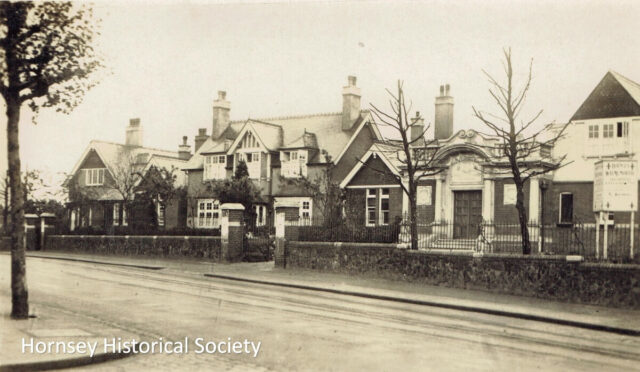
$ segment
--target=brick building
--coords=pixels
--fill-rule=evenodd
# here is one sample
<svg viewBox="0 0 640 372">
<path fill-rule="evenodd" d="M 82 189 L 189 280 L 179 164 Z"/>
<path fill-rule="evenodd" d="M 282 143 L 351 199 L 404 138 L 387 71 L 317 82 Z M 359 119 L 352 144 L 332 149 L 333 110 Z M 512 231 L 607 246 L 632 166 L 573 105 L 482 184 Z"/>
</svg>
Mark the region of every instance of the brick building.
<svg viewBox="0 0 640 372">
<path fill-rule="evenodd" d="M 65 183 L 69 191 L 69 227 L 72 231 L 79 227 L 90 227 L 96 230 L 108 232 L 122 226 L 128 226 L 133 212 L 124 207 L 123 184 L 130 183 L 133 195 L 142 178 L 135 176 L 135 173 L 145 174 L 152 166 L 169 170 L 175 169 L 176 180 L 175 187 L 186 185 L 186 177 L 180 170 L 191 156 L 185 137 L 178 152 L 163 150 L 142 146 L 143 130 L 139 119 L 131 119 L 126 131 L 126 139 L 124 144 L 94 140 L 90 142 L 74 167 Z M 184 226 L 185 218 L 182 211 L 186 207 L 176 200 L 169 203 L 166 208 L 159 204 L 155 206 L 156 211 L 149 211 L 135 217 L 144 220 L 157 220 L 158 227 L 169 228 Z"/>
</svg>

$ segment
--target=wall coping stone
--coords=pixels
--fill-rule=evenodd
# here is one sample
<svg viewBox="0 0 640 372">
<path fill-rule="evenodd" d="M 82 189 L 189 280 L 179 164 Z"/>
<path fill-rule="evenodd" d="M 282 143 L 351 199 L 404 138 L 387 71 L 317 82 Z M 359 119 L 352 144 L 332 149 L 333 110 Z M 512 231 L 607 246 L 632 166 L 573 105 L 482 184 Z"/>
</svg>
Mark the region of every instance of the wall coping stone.
<svg viewBox="0 0 640 372">
<path fill-rule="evenodd" d="M 187 240 L 192 239 L 220 239 L 220 236 L 201 236 L 197 235 L 193 236 L 185 235 L 155 235 L 157 236 L 149 235 L 49 235 L 48 238 L 79 238 L 83 239 L 90 238 L 96 238 L 127 239 L 132 238 L 167 239 L 183 239 Z"/>
<path fill-rule="evenodd" d="M 225 203 L 220 206 L 221 209 L 236 210 L 243 210 L 245 209 L 243 205 L 239 203 Z"/>
</svg>

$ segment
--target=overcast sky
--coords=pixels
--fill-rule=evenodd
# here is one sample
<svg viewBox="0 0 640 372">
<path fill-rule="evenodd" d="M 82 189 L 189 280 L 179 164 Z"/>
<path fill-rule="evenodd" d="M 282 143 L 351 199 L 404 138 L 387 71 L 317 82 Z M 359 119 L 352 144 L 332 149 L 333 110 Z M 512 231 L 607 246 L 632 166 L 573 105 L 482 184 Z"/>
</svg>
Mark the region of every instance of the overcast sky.
<svg viewBox="0 0 640 372">
<path fill-rule="evenodd" d="M 638 29 L 639 1 L 514 1 L 356 2 L 331 2 L 226 4 L 182 2 L 99 3 L 94 7 L 102 22 L 99 46 L 109 72 L 70 116 L 43 111 L 34 127 L 25 108 L 21 125 L 22 166 L 52 172 L 69 172 L 91 139 L 123 142 L 128 118 L 141 117 L 145 145 L 175 150 L 183 135 L 188 135 L 190 145 L 199 127 L 211 128 L 211 106 L 218 90 L 226 90 L 233 120 L 341 111 L 341 92 L 348 75 L 356 75 L 362 91 L 363 108 L 371 103 L 386 104 L 385 88 L 392 88 L 398 78 L 405 81 L 406 94 L 429 123 L 434 119 L 434 99 L 441 84 L 449 83 L 455 100 L 454 129 L 481 128 L 471 114 L 471 106 L 493 110 L 482 68 L 500 77 L 502 47 L 512 46 L 517 70 L 525 74 L 529 59 L 534 59 L 534 80 L 528 103 L 529 112 L 545 109 L 540 122 L 566 121 L 610 68 L 639 82 L 640 36 Z M 6 130 L 0 133 L 0 173 L 6 168 Z"/>
</svg>

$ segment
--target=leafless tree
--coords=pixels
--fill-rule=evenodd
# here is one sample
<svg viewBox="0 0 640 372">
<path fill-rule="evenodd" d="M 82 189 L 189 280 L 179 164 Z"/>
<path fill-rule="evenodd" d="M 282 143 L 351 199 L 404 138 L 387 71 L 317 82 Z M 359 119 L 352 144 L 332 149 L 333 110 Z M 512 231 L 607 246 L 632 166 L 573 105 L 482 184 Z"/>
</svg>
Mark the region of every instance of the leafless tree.
<svg viewBox="0 0 640 372">
<path fill-rule="evenodd" d="M 487 72 L 483 70 L 490 84 L 489 93 L 499 110 L 499 114 L 494 114 L 479 110 L 473 107 L 474 116 L 480 120 L 489 131 L 490 135 L 499 138 L 498 152 L 507 159 L 509 164 L 509 172 L 516 188 L 516 207 L 518 214 L 522 240 L 522 254 L 531 254 L 531 245 L 528 227 L 528 218 L 524 198 L 524 186 L 530 179 L 553 171 L 565 165 L 566 155 L 556 159 L 551 159 L 551 150 L 558 140 L 563 137 L 566 124 L 558 127 L 553 124 L 543 125 L 539 130 L 534 130 L 534 125 L 542 114 L 541 109 L 530 118 L 525 120 L 519 119 L 531 86 L 533 61 L 530 62 L 527 76 L 521 88 L 514 87 L 514 75 L 511 52 L 510 48 L 503 50 L 504 58 L 503 65 L 506 81 L 500 82 Z"/>
<path fill-rule="evenodd" d="M 419 181 L 442 172 L 442 168 L 437 166 L 436 158 L 437 148 L 435 140 L 425 140 L 425 134 L 430 125 L 424 125 L 422 119 L 417 114 L 415 118 L 408 118 L 411 110 L 411 102 L 407 108 L 402 81 L 398 81 L 396 94 L 387 89 L 388 94 L 392 97 L 389 102 L 391 111 L 386 112 L 371 104 L 373 114 L 379 121 L 379 125 L 390 127 L 400 136 L 400 140 L 395 142 L 387 142 L 386 156 L 401 164 L 401 174 L 396 174 L 387 170 L 376 169 L 369 167 L 375 171 L 393 177 L 400 186 L 409 199 L 409 215 L 411 242 L 411 249 L 418 250 L 417 209 L 417 189 Z"/>
</svg>

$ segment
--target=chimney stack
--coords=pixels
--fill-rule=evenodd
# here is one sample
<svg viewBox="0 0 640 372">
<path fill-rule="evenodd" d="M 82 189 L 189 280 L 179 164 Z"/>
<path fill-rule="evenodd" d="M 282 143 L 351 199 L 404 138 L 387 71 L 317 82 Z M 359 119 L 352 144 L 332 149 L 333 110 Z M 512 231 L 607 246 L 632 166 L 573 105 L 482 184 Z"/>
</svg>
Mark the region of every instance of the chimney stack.
<svg viewBox="0 0 640 372">
<path fill-rule="evenodd" d="M 361 107 L 361 90 L 356 85 L 356 76 L 348 76 L 348 85 L 343 88 L 342 130 L 344 131 L 352 129 L 353 125 L 360 115 Z"/>
<path fill-rule="evenodd" d="M 142 128 L 140 124 L 140 118 L 134 118 L 130 120 L 129 126 L 126 129 L 126 139 L 125 143 L 127 146 L 142 147 Z"/>
<path fill-rule="evenodd" d="M 414 146 L 417 145 L 424 145 L 423 141 L 419 141 L 413 142 L 420 137 L 424 138 L 424 132 L 425 128 L 424 123 L 424 119 L 420 116 L 420 112 L 416 111 L 416 116 L 410 121 L 414 123 L 410 128 L 410 140 Z"/>
<path fill-rule="evenodd" d="M 226 100 L 226 91 L 218 91 L 218 97 L 213 103 L 213 120 L 212 133 L 211 135 L 214 140 L 220 137 L 220 136 L 227 127 L 229 123 L 230 102 Z"/>
<path fill-rule="evenodd" d="M 202 145 L 208 138 L 209 137 L 206 132 L 206 128 L 199 128 L 198 135 L 195 137 L 194 142 L 195 147 L 194 152 L 197 152 L 198 150 Z"/>
<path fill-rule="evenodd" d="M 453 98 L 449 94 L 450 86 L 447 84 L 440 86 L 440 96 L 436 97 L 435 102 L 435 127 L 434 129 L 435 139 L 440 140 L 449 138 L 453 133 L 453 105 L 454 103 Z"/>
<path fill-rule="evenodd" d="M 191 156 L 190 147 L 187 143 L 187 136 L 183 136 L 182 139 L 183 139 L 183 143 L 182 144 L 178 146 L 178 150 L 179 158 L 185 160 L 189 160 Z"/>
</svg>

